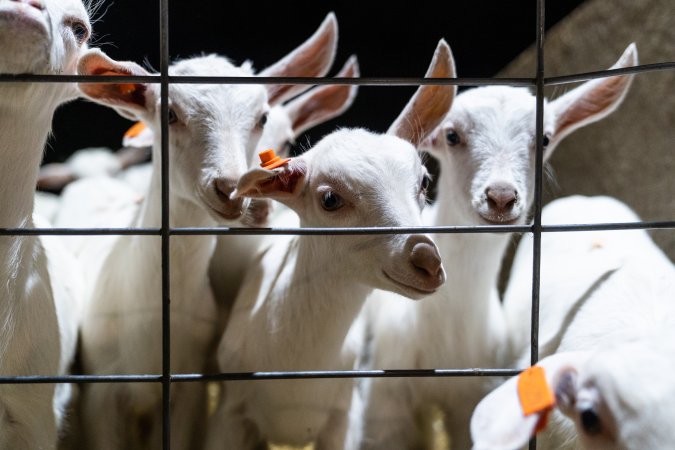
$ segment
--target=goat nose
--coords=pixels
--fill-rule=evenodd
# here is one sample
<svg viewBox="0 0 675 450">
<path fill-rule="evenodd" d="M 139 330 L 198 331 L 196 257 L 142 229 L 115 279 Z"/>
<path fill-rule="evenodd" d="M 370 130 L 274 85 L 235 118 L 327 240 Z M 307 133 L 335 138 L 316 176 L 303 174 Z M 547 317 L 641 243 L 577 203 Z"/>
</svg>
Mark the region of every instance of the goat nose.
<svg viewBox="0 0 675 450">
<path fill-rule="evenodd" d="M 25 4 L 35 8 L 41 11 L 45 9 L 43 2 L 40 0 L 10 0 L 12 1 Z"/>
<path fill-rule="evenodd" d="M 230 201 L 230 197 L 236 187 L 236 183 L 232 182 L 233 181 L 227 179 L 219 178 L 214 181 L 214 186 L 216 193 L 221 201 L 226 202 Z"/>
<path fill-rule="evenodd" d="M 485 191 L 489 208 L 495 210 L 502 212 L 510 211 L 514 206 L 518 199 L 518 195 L 516 189 L 511 185 L 507 183 L 496 183 L 489 186 Z"/>
<path fill-rule="evenodd" d="M 226 178 L 219 178 L 213 181 L 214 190 L 221 203 L 221 206 L 218 211 L 227 219 L 235 219 L 239 217 L 244 213 L 243 208 L 245 200 L 244 198 L 231 198 L 231 195 L 234 191 L 236 187 L 236 182 Z"/>
<path fill-rule="evenodd" d="M 430 276 L 434 278 L 439 278 L 444 276 L 444 273 L 441 258 L 435 245 L 430 242 L 419 242 L 413 246 L 411 253 L 411 263 L 417 268 L 423 271 Z"/>
</svg>

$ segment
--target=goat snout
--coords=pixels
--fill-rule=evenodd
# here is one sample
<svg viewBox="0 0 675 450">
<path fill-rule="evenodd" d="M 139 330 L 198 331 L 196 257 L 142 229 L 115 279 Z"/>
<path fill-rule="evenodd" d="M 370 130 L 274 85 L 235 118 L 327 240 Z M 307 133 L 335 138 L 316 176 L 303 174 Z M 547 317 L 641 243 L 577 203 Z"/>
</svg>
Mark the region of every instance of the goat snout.
<svg viewBox="0 0 675 450">
<path fill-rule="evenodd" d="M 243 215 L 245 198 L 232 198 L 232 194 L 236 187 L 236 181 L 224 178 L 218 178 L 213 181 L 213 187 L 219 202 L 216 212 L 217 212 L 226 219 L 231 220 L 237 219 Z"/>
<path fill-rule="evenodd" d="M 518 200 L 518 192 L 513 186 L 507 183 L 494 183 L 487 188 L 485 192 L 489 209 L 497 214 L 509 214 L 514 207 Z"/>
<path fill-rule="evenodd" d="M 411 264 L 424 273 L 428 276 L 435 279 L 443 278 L 444 274 L 441 258 L 435 245 L 430 242 L 419 242 L 413 246 L 410 257 Z"/>
<path fill-rule="evenodd" d="M 21 3 L 32 7 L 41 11 L 45 9 L 44 3 L 40 0 L 9 0 L 17 3 Z"/>
</svg>

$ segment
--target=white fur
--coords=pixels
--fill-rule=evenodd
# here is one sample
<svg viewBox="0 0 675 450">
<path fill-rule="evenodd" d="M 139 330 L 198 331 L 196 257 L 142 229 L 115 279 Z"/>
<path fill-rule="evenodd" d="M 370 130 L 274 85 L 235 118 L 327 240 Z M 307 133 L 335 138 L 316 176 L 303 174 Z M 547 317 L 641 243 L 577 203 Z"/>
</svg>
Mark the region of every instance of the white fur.
<svg viewBox="0 0 675 450">
<path fill-rule="evenodd" d="M 615 449 L 668 448 L 673 442 L 673 431 L 669 423 L 675 410 L 671 372 L 675 355 L 672 330 L 675 323 L 675 267 L 643 230 L 603 231 L 543 234 L 542 239 L 540 310 L 540 364 L 546 368 L 552 388 L 565 396 L 558 403 L 564 414 L 556 411 L 550 424 L 539 440 L 539 448 L 548 449 L 570 448 Z M 532 426 L 525 425 L 518 404 L 512 402 L 516 391 L 511 391 L 514 381 L 510 381 L 485 398 L 474 414 L 472 427 L 477 449 L 490 448 L 514 449 L 527 442 L 532 432 Z M 519 358 L 517 367 L 526 367 L 529 362 L 529 327 L 531 288 L 527 289 L 532 271 L 532 238 L 527 236 L 519 247 L 505 299 L 505 308 L 512 327 Z M 626 206 L 613 198 L 576 196 L 554 201 L 543 210 L 542 222 L 546 224 L 618 222 L 634 222 L 640 219 Z M 580 425 L 579 413 L 592 406 L 602 420 L 603 431 L 596 435 L 586 433 Z M 512 434 L 513 441 L 500 447 L 496 443 L 505 441 L 506 434 L 490 425 L 497 422 L 512 424 L 504 427 L 520 431 Z M 574 383 L 567 385 L 560 382 L 565 371 L 575 375 Z M 575 425 L 581 439 L 577 442 Z"/>
<path fill-rule="evenodd" d="M 274 238 L 249 271 L 234 305 L 218 350 L 218 362 L 222 371 L 347 369 L 354 366 L 355 356 L 344 344 L 349 328 L 367 296 L 375 288 L 387 289 L 416 299 L 432 292 L 442 284 L 444 276 L 435 245 L 426 235 L 374 236 L 303 236 Z M 438 125 L 449 105 L 453 88 L 445 86 L 425 86 L 419 89 L 389 131 L 397 136 L 379 135 L 363 130 L 341 130 L 328 135 L 313 148 L 275 172 L 255 168 L 242 178 L 237 189 L 238 195 L 274 198 L 297 213 L 302 227 L 419 226 L 426 193 L 426 172 L 410 142 L 417 143 Z M 314 380 L 310 381 L 244 382 L 225 385 L 226 394 L 211 422 L 207 448 L 253 448 L 266 442 L 301 445 L 314 441 L 319 449 L 341 449 L 345 445 L 351 384 L 349 380 Z M 445 77 L 451 70 L 450 48 L 441 40 L 426 76 Z M 335 210 L 324 208 L 322 201 L 329 194 L 343 200 Z"/>
<path fill-rule="evenodd" d="M 73 358 L 79 317 L 79 269 L 59 247 L 59 237 L 16 236 L 0 238 L 2 293 L 0 340 L 0 370 L 3 375 L 54 375 L 65 374 Z M 54 112 L 59 105 L 76 97 L 76 90 L 71 83 L 51 84 L 3 83 L 0 87 L 0 151 L 3 157 L 0 193 L 1 214 L 0 227 L 33 228 L 33 198 L 38 169 Z M 88 13 L 79 0 L 44 0 L 41 10 L 26 4 L 4 0 L 0 2 L 0 73 L 74 74 L 78 56 L 86 46 L 86 42 L 78 42 L 71 28 L 71 23 L 80 22 L 89 31 Z M 69 385 L 3 385 L 0 389 L 0 449 L 53 449 L 56 445 L 58 423 L 69 398 Z"/>
<path fill-rule="evenodd" d="M 506 322 L 496 288 L 501 261 L 510 237 L 508 233 L 494 234 L 436 234 L 434 238 L 448 267 L 448 281 L 442 289 L 422 302 L 410 303 L 383 292 L 376 292 L 366 305 L 360 325 L 367 340 L 362 346 L 363 367 L 376 369 L 504 367 L 510 359 Z M 426 142 L 429 152 L 438 159 L 441 168 L 437 201 L 424 215 L 425 224 L 440 226 L 454 225 L 523 224 L 533 199 L 535 164 L 535 98 L 527 89 L 508 87 L 485 87 L 466 91 L 458 96 L 440 127 Z M 364 412 L 356 411 L 355 438 L 362 448 L 412 449 L 424 445 L 426 438 L 422 420 L 430 405 L 440 405 L 454 448 L 470 448 L 469 423 L 473 407 L 494 385 L 494 379 L 479 377 L 446 379 L 430 378 L 369 379 L 360 383 Z M 594 82 L 588 82 L 557 100 L 546 103 L 543 132 L 550 141 L 544 155 L 547 160 L 558 142 L 572 130 L 605 116 L 618 106 L 630 84 L 630 79 L 623 79 L 607 89 Z M 513 194 L 512 206 L 501 209 L 490 203 L 491 189 L 505 189 Z M 616 66 L 635 65 L 638 55 L 631 45 Z M 460 137 L 455 145 L 447 137 L 453 131 Z M 561 117 L 574 117 L 561 125 Z"/>
<path fill-rule="evenodd" d="M 298 88 L 278 85 L 177 84 L 170 87 L 170 109 L 176 120 L 170 126 L 169 140 L 170 174 L 170 224 L 174 227 L 188 226 L 211 227 L 221 222 L 234 227 L 245 214 L 250 201 L 231 197 L 239 177 L 246 169 L 256 150 L 271 102 L 280 102 L 298 92 Z M 96 281 L 89 293 L 83 335 L 83 366 L 88 373 L 161 373 L 161 249 L 158 237 L 124 236 L 116 239 L 110 253 L 90 255 L 94 259 L 103 260 L 105 269 L 93 274 Z M 170 254 L 171 334 L 171 372 L 176 373 L 202 373 L 207 370 L 211 345 L 216 342 L 219 320 L 207 273 L 208 265 L 216 243 L 216 236 L 186 236 L 171 238 Z M 94 449 L 159 447 L 161 440 L 161 392 L 158 385 L 89 385 L 83 394 L 82 413 L 89 446 Z M 81 85 L 86 96 L 114 108 L 123 116 L 146 122 L 154 136 L 152 176 L 148 192 L 132 224 L 136 227 L 158 227 L 161 222 L 160 191 L 160 116 L 159 85 Z M 200 429 L 205 423 L 206 384 L 177 384 L 172 387 L 172 448 L 197 448 L 204 435 Z M 313 37 L 263 73 L 272 76 L 321 76 L 327 59 L 332 61 L 335 49 L 336 21 L 331 13 Z M 223 57 L 212 55 L 188 59 L 170 66 L 171 75 L 254 76 L 249 63 L 237 68 Z M 147 74 L 139 65 L 112 61 L 101 53 L 92 52 L 80 60 L 79 72 L 85 74 L 105 72 Z M 101 418 L 97 411 L 115 405 L 111 414 Z M 101 263 L 93 260 L 86 267 L 95 271 Z"/>
<path fill-rule="evenodd" d="M 254 85 L 176 85 L 171 87 L 170 102 L 179 119 L 170 129 L 170 222 L 172 226 L 213 226 L 226 220 L 219 211 L 234 215 L 214 193 L 213 180 L 222 179 L 235 181 L 244 170 L 261 132 L 257 123 L 268 108 L 265 88 Z M 105 270 L 100 271 L 89 294 L 83 330 L 83 363 L 86 373 L 161 373 L 161 296 L 160 246 L 158 237 L 123 236 L 115 239 L 113 248 L 104 261 Z M 171 368 L 174 373 L 204 372 L 208 350 L 215 337 L 217 319 L 215 305 L 207 277 L 208 262 L 215 245 L 214 236 L 173 237 L 170 250 L 171 272 L 171 325 L 172 339 Z M 161 437 L 161 391 L 154 385 L 111 384 L 87 386 L 83 393 L 84 428 L 91 448 L 142 448 L 159 444 Z M 135 227 L 157 227 L 161 223 L 159 154 L 159 86 L 147 85 L 145 106 L 133 109 L 138 119 L 144 120 L 155 132 L 153 170 L 149 190 L 136 217 L 130 224 Z M 205 413 L 204 384 L 176 385 L 171 393 L 177 407 L 172 408 L 172 443 L 178 448 L 188 448 L 200 439 L 196 431 Z M 251 71 L 234 66 L 223 57 L 205 56 L 175 63 L 170 70 L 175 75 L 209 75 L 252 76 Z M 96 270 L 96 261 L 103 258 L 98 254 L 85 259 L 87 268 Z M 104 409 L 110 411 L 103 417 L 98 413 Z"/>
<path fill-rule="evenodd" d="M 424 243 L 435 252 L 435 247 L 426 236 L 399 236 L 287 237 L 277 239 L 249 272 L 235 304 L 219 349 L 219 364 L 222 371 L 349 369 L 353 363 L 353 356 L 343 354 L 342 347 L 345 336 L 362 303 L 373 287 L 385 288 L 420 298 L 419 289 L 434 290 L 440 282 L 417 276 L 409 259 L 413 243 Z M 390 226 L 419 225 L 422 196 L 419 186 L 425 171 L 411 145 L 391 136 L 380 136 L 359 130 L 343 130 L 330 135 L 292 163 L 306 165 L 307 179 L 292 198 L 282 200 L 300 216 L 302 226 Z M 331 381 L 240 383 L 226 386 L 226 396 L 210 431 L 210 448 L 251 448 L 255 441 L 267 441 L 297 445 L 317 440 L 320 448 L 342 448 L 349 400 L 350 380 Z M 334 212 L 323 211 L 319 204 L 321 193 L 332 189 L 345 199 L 345 206 Z M 239 429 L 248 420 L 256 429 L 244 437 Z M 388 281 L 382 270 L 398 281 Z M 400 282 L 413 288 L 401 288 Z"/>
</svg>

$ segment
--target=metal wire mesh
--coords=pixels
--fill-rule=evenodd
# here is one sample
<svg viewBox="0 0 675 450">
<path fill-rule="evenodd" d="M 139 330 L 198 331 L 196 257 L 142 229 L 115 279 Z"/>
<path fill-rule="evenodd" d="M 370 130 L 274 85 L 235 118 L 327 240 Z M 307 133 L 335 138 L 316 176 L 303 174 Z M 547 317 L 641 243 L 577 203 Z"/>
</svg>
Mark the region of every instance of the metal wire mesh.
<svg viewBox="0 0 675 450">
<path fill-rule="evenodd" d="M 474 78 L 430 79 L 405 77 L 317 78 L 295 77 L 254 77 L 170 76 L 168 72 L 169 64 L 169 0 L 159 0 L 160 24 L 160 74 L 151 76 L 83 76 L 22 74 L 18 75 L 0 74 L 0 83 L 46 82 L 51 83 L 64 83 L 139 82 L 161 84 L 161 201 L 162 211 L 160 228 L 0 228 L 0 236 L 37 235 L 86 235 L 93 236 L 116 235 L 144 235 L 161 237 L 162 312 L 162 374 L 114 375 L 14 376 L 0 376 L 0 384 L 87 383 L 161 383 L 163 390 L 163 448 L 168 450 L 170 446 L 169 404 L 171 383 L 219 381 L 340 378 L 373 377 L 428 377 L 513 376 L 519 374 L 520 369 L 469 368 L 457 369 L 382 370 L 239 372 L 212 374 L 172 374 L 170 368 L 170 312 L 169 253 L 171 236 L 184 235 L 356 235 L 364 234 L 457 233 L 533 233 L 533 247 L 531 325 L 531 364 L 538 362 L 540 262 L 542 233 L 608 230 L 675 229 L 675 221 L 647 221 L 627 223 L 612 223 L 545 225 L 541 224 L 543 171 L 543 112 L 545 87 L 606 77 L 675 69 L 675 61 L 618 69 L 598 71 L 546 78 L 544 67 L 544 38 L 545 0 L 537 0 L 536 35 L 536 47 L 537 61 L 535 78 Z M 168 152 L 169 114 L 168 93 L 169 85 L 174 83 L 225 84 L 276 84 L 396 86 L 443 85 L 473 86 L 498 85 L 533 87 L 536 92 L 536 156 L 535 189 L 533 223 L 529 225 L 495 226 L 448 226 L 349 228 L 171 228 L 169 221 L 169 163 Z M 536 442 L 532 441 L 529 448 L 536 448 Z"/>
</svg>

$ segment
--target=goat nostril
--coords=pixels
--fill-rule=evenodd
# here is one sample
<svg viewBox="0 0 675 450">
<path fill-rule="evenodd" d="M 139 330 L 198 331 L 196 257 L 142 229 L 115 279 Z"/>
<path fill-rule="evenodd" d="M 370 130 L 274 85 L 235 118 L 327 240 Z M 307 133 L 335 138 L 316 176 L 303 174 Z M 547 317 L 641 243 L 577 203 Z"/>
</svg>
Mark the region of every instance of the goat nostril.
<svg viewBox="0 0 675 450">
<path fill-rule="evenodd" d="M 415 244 L 411 252 L 411 263 L 417 268 L 425 272 L 432 277 L 439 277 L 443 272 L 441 259 L 435 246 L 429 243 L 422 242 Z"/>
<path fill-rule="evenodd" d="M 503 211 L 511 210 L 515 205 L 518 199 L 517 192 L 513 187 L 506 185 L 499 184 L 487 188 L 486 192 L 488 207 L 491 209 L 495 209 Z"/>
<path fill-rule="evenodd" d="M 216 193 L 221 201 L 226 202 L 231 201 L 230 197 L 233 191 L 235 190 L 236 186 L 235 184 L 227 180 L 221 179 L 216 179 L 214 182 L 214 188 Z"/>
</svg>

